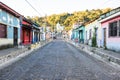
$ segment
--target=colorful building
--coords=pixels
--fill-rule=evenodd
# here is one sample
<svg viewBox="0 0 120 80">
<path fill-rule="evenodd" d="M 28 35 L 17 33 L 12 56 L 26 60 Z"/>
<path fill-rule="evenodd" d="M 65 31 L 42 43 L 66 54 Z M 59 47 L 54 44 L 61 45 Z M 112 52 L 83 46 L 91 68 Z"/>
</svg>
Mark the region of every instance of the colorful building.
<svg viewBox="0 0 120 80">
<path fill-rule="evenodd" d="M 44 41 L 45 39 L 45 28 L 44 27 L 40 27 L 40 41 Z"/>
<path fill-rule="evenodd" d="M 75 26 L 72 32 L 72 37 L 71 37 L 76 43 L 76 41 L 80 43 L 84 43 L 84 40 L 85 28 L 83 25 L 75 25 Z"/>
<path fill-rule="evenodd" d="M 21 39 L 22 45 L 27 45 L 32 43 L 32 22 L 23 17 L 22 21 L 21 34 Z"/>
<path fill-rule="evenodd" d="M 72 32 L 72 38 L 71 36 L 72 40 L 76 41 L 75 40 L 79 38 L 78 30 L 77 29 L 73 29 Z"/>
<path fill-rule="evenodd" d="M 120 7 L 115 9 L 114 9 L 111 11 L 102 15 L 101 16 L 99 20 L 101 22 L 102 32 L 101 31 L 102 35 L 102 46 L 108 49 L 120 52 L 120 44 L 119 46 L 120 42 Z"/>
<path fill-rule="evenodd" d="M 0 3 L 0 46 L 5 45 L 10 45 L 8 44 L 12 45 L 16 45 L 15 46 L 19 44 L 20 42 L 20 19 L 19 21 L 20 14 L 15 11 L 6 5 L 1 2 Z"/>
<path fill-rule="evenodd" d="M 95 35 L 96 39 L 96 46 L 100 47 L 101 45 L 101 25 L 99 21 L 98 20 L 97 18 L 96 20 L 94 20 L 90 22 L 88 22 L 85 26 L 85 35 L 84 36 L 85 40 L 85 44 L 87 44 L 91 46 L 92 46 L 92 39 Z"/>
<path fill-rule="evenodd" d="M 79 27 L 79 24 L 75 23 L 76 24 L 73 24 L 72 28 L 71 32 L 72 30 L 71 39 L 72 40 L 75 42 L 79 42 L 78 41 L 79 36 L 77 28 Z"/>
<path fill-rule="evenodd" d="M 77 39 L 79 39 L 79 43 L 84 43 L 84 39 L 85 31 L 85 27 L 82 25 L 80 25 L 78 29 L 77 27 L 78 32 L 79 36 L 78 34 L 79 38 Z"/>
<path fill-rule="evenodd" d="M 32 27 L 32 43 L 36 43 L 40 41 L 40 28 L 38 24 L 34 23 L 32 25 L 33 29 Z"/>
</svg>

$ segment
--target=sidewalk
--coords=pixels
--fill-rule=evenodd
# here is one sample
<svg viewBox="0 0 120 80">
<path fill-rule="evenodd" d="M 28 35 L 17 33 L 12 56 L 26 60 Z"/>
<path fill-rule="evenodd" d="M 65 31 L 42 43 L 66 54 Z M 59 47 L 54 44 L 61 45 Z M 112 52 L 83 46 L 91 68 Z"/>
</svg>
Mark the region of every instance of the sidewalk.
<svg viewBox="0 0 120 80">
<path fill-rule="evenodd" d="M 13 52 L 13 51 L 22 50 L 18 48 L 10 48 L 8 49 L 0 50 L 0 57 L 3 56 L 7 55 Z"/>
<path fill-rule="evenodd" d="M 89 54 L 94 56 L 95 55 L 96 55 L 102 58 L 103 59 L 109 61 L 107 62 L 112 62 L 117 64 L 120 65 L 120 53 L 115 52 L 108 50 L 104 50 L 103 48 L 99 48 L 93 47 L 83 44 L 75 44 L 73 41 L 69 40 L 71 41 L 66 41 L 74 45 L 80 49 L 81 50 Z"/>
<path fill-rule="evenodd" d="M 16 48 L 11 48 L 3 50 L 0 50 L 0 64 L 2 64 L 2 63 L 7 61 L 10 60 L 10 59 L 15 57 L 29 50 L 27 49 L 29 48 L 20 48 L 14 47 Z"/>
<path fill-rule="evenodd" d="M 19 47 L 11 48 L 3 50 L 0 50 L 0 69 L 2 65 L 3 66 L 10 64 L 8 63 L 11 62 L 11 63 L 17 61 L 19 59 L 20 59 L 25 56 L 29 54 L 35 50 L 36 50 L 41 47 L 45 46 L 47 44 L 53 40 L 48 40 L 50 41 L 43 41 L 39 43 L 35 44 L 31 44 L 30 46 L 24 47 Z"/>
</svg>

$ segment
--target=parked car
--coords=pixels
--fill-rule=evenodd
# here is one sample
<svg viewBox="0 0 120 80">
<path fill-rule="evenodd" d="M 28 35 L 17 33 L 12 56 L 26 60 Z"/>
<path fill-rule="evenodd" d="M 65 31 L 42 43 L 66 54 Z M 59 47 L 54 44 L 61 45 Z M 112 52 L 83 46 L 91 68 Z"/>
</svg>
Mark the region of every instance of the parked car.
<svg viewBox="0 0 120 80">
<path fill-rule="evenodd" d="M 55 35 L 53 38 L 53 39 L 57 39 Z"/>
</svg>

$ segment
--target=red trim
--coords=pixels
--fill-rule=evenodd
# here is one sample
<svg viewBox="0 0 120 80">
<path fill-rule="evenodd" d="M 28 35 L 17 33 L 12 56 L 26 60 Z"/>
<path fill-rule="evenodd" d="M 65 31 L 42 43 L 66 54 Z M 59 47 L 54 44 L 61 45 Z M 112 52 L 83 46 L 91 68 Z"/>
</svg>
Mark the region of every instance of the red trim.
<svg viewBox="0 0 120 80">
<path fill-rule="evenodd" d="M 29 22 L 23 21 L 22 20 L 22 24 L 25 25 L 31 26 L 31 24 L 27 23 Z"/>
<path fill-rule="evenodd" d="M 5 3 L 0 2 L 0 8 L 4 10 L 17 17 L 20 17 L 22 15 L 20 14 L 11 8 L 4 4 Z"/>
</svg>

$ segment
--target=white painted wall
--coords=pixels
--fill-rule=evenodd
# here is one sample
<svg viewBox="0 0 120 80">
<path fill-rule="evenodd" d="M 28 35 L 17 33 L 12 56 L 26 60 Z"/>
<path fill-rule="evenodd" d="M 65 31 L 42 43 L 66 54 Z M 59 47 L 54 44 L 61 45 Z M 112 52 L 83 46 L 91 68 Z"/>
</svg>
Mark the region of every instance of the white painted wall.
<svg viewBox="0 0 120 80">
<path fill-rule="evenodd" d="M 13 44 L 13 39 L 10 39 L 0 38 L 0 46 L 3 45 L 9 44 Z"/>
<path fill-rule="evenodd" d="M 0 46 L 10 44 L 12 44 L 13 46 L 14 42 L 13 44 L 13 39 L 4 38 L 0 38 Z M 20 42 L 20 39 L 18 39 L 18 46 Z"/>
<path fill-rule="evenodd" d="M 85 26 L 85 36 L 84 34 L 85 39 L 85 43 L 89 43 L 87 44 L 91 46 L 92 44 L 92 39 L 93 35 L 95 32 L 94 28 L 97 28 L 97 43 L 98 47 L 100 47 L 100 43 L 102 38 L 101 31 L 102 28 L 101 27 L 100 21 L 99 23 L 98 20 L 96 20 L 90 23 Z M 91 30 L 91 39 L 89 38 L 90 34 L 90 28 Z M 87 30 L 87 35 L 86 33 Z"/>
</svg>

